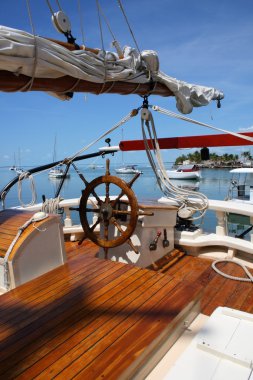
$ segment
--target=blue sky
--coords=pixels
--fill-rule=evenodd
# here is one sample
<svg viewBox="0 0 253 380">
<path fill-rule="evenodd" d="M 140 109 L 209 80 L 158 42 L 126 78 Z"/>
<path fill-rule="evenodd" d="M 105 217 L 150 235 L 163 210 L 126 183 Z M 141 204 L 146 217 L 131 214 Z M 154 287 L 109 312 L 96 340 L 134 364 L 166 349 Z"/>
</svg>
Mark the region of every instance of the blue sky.
<svg viewBox="0 0 253 380">
<path fill-rule="evenodd" d="M 214 102 L 209 106 L 196 109 L 188 116 L 223 129 L 234 131 L 244 131 L 253 129 L 253 99 L 252 95 L 253 79 L 253 0 L 206 0 L 202 1 L 168 0 L 144 1 L 122 0 L 127 15 L 141 51 L 147 49 L 156 50 L 159 56 L 161 70 L 169 75 L 185 81 L 221 89 L 225 95 L 221 109 L 217 109 Z M 21 152 L 21 164 L 31 166 L 52 161 L 54 139 L 57 135 L 57 159 L 70 156 L 116 124 L 120 119 L 142 103 L 142 99 L 138 96 L 75 94 L 71 101 L 63 102 L 44 93 L 15 93 L 9 94 L 1 92 L 0 97 L 1 119 L 1 133 L 0 166 L 12 165 L 14 154 Z M 0 24 L 31 32 L 25 0 L 1 0 Z M 215 133 L 205 128 L 156 114 L 154 115 L 158 137 L 164 137 L 207 134 Z M 95 0 L 81 1 L 82 17 L 86 45 L 90 47 L 101 47 L 100 36 Z M 64 37 L 56 32 L 51 22 L 51 15 L 45 0 L 30 0 L 32 15 L 36 34 L 64 40 Z M 101 5 L 120 44 L 134 46 L 131 36 L 116 1 L 100 0 Z M 60 0 L 61 7 L 68 15 L 72 23 L 72 32 L 78 43 L 82 43 L 77 0 Z M 140 119 L 136 117 L 124 126 L 123 135 L 126 140 L 141 138 Z M 174 97 L 166 98 L 152 96 L 149 102 L 176 112 Z M 125 154 L 124 161 L 129 162 L 146 162 L 145 152 L 130 152 Z M 190 151 L 163 151 L 165 161 L 174 161 L 177 156 Z M 122 138 L 122 129 L 110 134 L 113 145 L 117 145 Z M 103 26 L 105 46 L 107 50 L 111 49 L 111 38 L 105 26 Z M 233 147 L 229 152 L 238 154 L 249 147 Z M 219 154 L 229 150 L 221 148 L 211 148 Z M 93 152 L 104 143 L 101 142 L 87 152 Z M 51 0 L 52 7 L 57 11 L 57 1 Z M 114 163 L 122 161 L 119 153 L 114 159 Z"/>
</svg>

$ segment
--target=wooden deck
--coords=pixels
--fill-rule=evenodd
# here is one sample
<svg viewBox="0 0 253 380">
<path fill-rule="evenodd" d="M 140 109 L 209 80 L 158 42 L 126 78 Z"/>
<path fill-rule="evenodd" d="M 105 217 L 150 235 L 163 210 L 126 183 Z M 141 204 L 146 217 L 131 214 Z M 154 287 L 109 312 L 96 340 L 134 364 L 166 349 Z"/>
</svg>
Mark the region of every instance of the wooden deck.
<svg viewBox="0 0 253 380">
<path fill-rule="evenodd" d="M 195 284 L 198 284 L 203 290 L 201 301 L 201 312 L 206 315 L 210 316 L 217 306 L 225 306 L 247 312 L 253 313 L 253 284 L 250 282 L 234 281 L 221 276 L 214 271 L 211 266 L 212 261 L 208 259 L 185 255 L 174 263 L 175 264 L 166 270 L 166 274 L 179 281 Z M 87 246 L 78 247 L 75 243 L 66 242 L 66 246 L 68 257 L 70 258 L 78 252 L 78 254 L 86 254 L 86 247 L 89 247 L 89 254 L 95 256 L 98 249 L 92 242 L 86 242 Z M 234 276 L 247 278 L 244 271 L 238 266 L 231 263 L 220 263 L 218 268 L 228 274 Z M 251 273 L 253 274 L 253 269 L 248 268 Z"/>
<path fill-rule="evenodd" d="M 68 260 L 67 264 L 2 296 L 0 307 L 0 338 L 1 346 L 0 369 L 0 379 L 49 379 L 53 378 L 66 379 L 74 378 L 85 379 L 94 379 L 105 378 L 109 379 L 130 378 L 142 368 L 143 362 L 148 361 L 169 335 L 174 333 L 177 323 L 183 322 L 188 312 L 201 296 L 201 311 L 209 316 L 217 306 L 226 306 L 250 312 L 253 312 L 253 288 L 251 283 L 231 281 L 215 273 L 211 267 L 209 260 L 185 256 L 163 274 L 129 265 L 97 259 L 95 255 L 97 248 L 90 242 L 85 242 L 80 246 L 69 241 L 66 245 Z M 241 269 L 227 264 L 226 269 L 227 273 L 242 276 Z"/>
<path fill-rule="evenodd" d="M 94 246 L 87 241 L 77 252 L 72 250 L 77 244 L 69 243 L 67 250 L 69 258 L 68 263 L 1 296 L 0 313 L 0 338 L 1 342 L 0 379 L 32 379 L 36 378 L 47 379 L 55 378 L 66 379 L 74 378 L 85 379 L 109 378 L 114 379 L 131 377 L 142 368 L 143 363 L 149 360 L 164 341 L 173 333 L 178 323 L 183 323 L 192 307 L 197 305 L 201 288 L 198 284 L 182 283 L 181 279 L 128 265 L 94 258 Z"/>
</svg>

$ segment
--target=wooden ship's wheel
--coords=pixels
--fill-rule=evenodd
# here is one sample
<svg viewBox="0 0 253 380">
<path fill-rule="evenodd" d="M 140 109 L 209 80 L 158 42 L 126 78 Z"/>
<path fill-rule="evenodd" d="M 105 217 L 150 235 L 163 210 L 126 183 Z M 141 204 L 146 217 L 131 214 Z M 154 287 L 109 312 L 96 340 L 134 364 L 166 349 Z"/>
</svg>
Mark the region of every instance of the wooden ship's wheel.
<svg viewBox="0 0 253 380">
<path fill-rule="evenodd" d="M 86 187 L 82 192 L 79 209 L 80 220 L 85 233 L 85 237 L 90 239 L 99 246 L 104 248 L 106 255 L 109 248 L 117 247 L 127 241 L 128 243 L 137 254 L 138 252 L 131 242 L 130 238 L 134 231 L 136 226 L 139 213 L 138 203 L 135 195 L 131 187 L 140 174 L 136 174 L 128 184 L 123 180 L 115 176 L 110 175 L 109 167 L 110 161 L 106 160 L 106 172 L 104 176 L 99 177 L 88 183 L 86 183 Z M 97 219 L 91 226 L 89 222 L 88 215 L 93 212 L 97 215 Z M 110 191 L 112 186 L 120 191 L 118 196 L 111 198 Z M 101 197 L 97 194 L 97 190 L 100 186 L 104 192 L 105 196 Z M 89 198 L 93 196 L 97 200 L 91 207 Z M 110 226 L 114 227 L 114 231 L 116 226 L 117 234 L 110 234 Z M 94 231 L 99 224 L 100 226 L 99 231 Z M 122 204 L 125 204 L 124 209 L 121 209 Z M 121 225 L 122 220 L 124 220 L 124 224 Z M 123 195 L 124 199 L 122 200 Z"/>
</svg>

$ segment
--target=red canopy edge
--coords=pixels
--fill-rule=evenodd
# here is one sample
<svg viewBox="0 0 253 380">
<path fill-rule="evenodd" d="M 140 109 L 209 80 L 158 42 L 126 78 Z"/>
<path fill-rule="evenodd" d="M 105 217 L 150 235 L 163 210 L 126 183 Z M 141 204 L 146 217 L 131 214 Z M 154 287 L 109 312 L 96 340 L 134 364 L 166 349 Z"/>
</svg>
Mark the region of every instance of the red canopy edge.
<svg viewBox="0 0 253 380">
<path fill-rule="evenodd" d="M 234 146 L 249 145 L 253 145 L 253 142 L 251 142 L 229 134 L 219 134 L 217 135 L 211 135 L 189 136 L 180 137 L 162 138 L 158 139 L 160 149 L 170 149 L 193 148 L 213 147 L 222 146 Z M 120 142 L 119 146 L 121 151 L 130 151 L 145 150 L 145 148 L 143 140 L 127 140 Z M 240 133 L 238 134 L 253 137 L 253 132 L 248 132 L 246 133 Z M 148 140 L 149 147 L 152 149 L 152 145 L 151 140 Z"/>
</svg>

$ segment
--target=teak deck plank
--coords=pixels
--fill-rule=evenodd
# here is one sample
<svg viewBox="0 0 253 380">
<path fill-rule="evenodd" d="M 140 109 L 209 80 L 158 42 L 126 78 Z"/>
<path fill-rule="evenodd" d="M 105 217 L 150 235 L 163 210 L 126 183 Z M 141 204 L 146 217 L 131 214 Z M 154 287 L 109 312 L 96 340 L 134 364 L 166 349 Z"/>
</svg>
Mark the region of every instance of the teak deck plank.
<svg viewBox="0 0 253 380">
<path fill-rule="evenodd" d="M 190 302 L 187 296 L 194 298 L 201 288 L 196 285 L 194 291 L 188 291 L 186 285 L 179 285 L 182 279 L 125 264 L 102 260 L 94 257 L 96 250 L 90 242 L 81 247 L 67 245 L 67 251 L 70 258 L 67 264 L 48 273 L 1 296 L 1 306 L 0 337 L 1 343 L 0 378 L 44 378 L 76 376 L 86 370 L 91 374 L 96 364 L 96 358 L 108 351 L 113 357 L 122 344 L 126 349 L 133 336 L 144 336 L 132 351 L 130 362 L 134 362 L 136 357 L 153 341 L 174 318 L 176 314 Z M 119 374 L 126 369 L 118 354 L 115 366 Z M 85 254 L 85 247 L 89 247 L 91 253 Z M 177 297 L 172 295 L 178 286 Z M 180 305 L 173 307 L 179 298 Z M 101 367 L 101 374 L 107 369 Z M 161 319 L 163 323 L 157 323 Z M 180 297 L 181 292 L 184 296 Z"/>
<path fill-rule="evenodd" d="M 143 296 L 140 289 L 142 281 L 140 281 L 139 288 L 125 297 L 123 292 L 119 303 L 117 300 L 109 300 L 109 304 L 103 305 L 106 307 L 103 314 L 94 320 L 92 315 L 92 322 L 88 321 L 86 328 L 81 330 L 51 352 L 44 361 L 44 365 L 48 366 L 50 358 L 51 362 L 50 367 L 46 367 L 44 373 L 41 373 L 42 378 L 48 374 L 53 377 L 60 373 L 63 378 L 70 378 L 71 373 L 74 375 L 78 372 L 90 361 L 92 357 L 91 353 L 94 351 L 94 347 L 101 349 L 110 345 L 110 334 L 114 333 L 118 336 L 122 334 L 125 327 L 125 323 L 120 325 L 120 332 L 116 329 L 123 320 L 132 321 L 129 317 L 133 311 L 135 312 L 140 302 L 145 302 L 145 297 L 149 298 L 157 288 L 154 283 L 157 282 L 156 276 L 151 276 L 154 278 L 150 281 L 146 281 L 145 286 L 150 287 L 148 292 Z M 140 294 L 131 303 L 131 299 L 137 295 L 139 289 Z M 28 371 L 28 375 L 33 377 L 35 374 Z M 85 352 L 85 357 L 80 360 L 80 356 Z M 66 372 L 62 370 L 66 367 Z M 99 355 L 96 351 L 95 356 Z"/>
<path fill-rule="evenodd" d="M 0 343 L 1 347 L 0 368 L 0 379 L 14 378 L 26 380 L 30 378 L 45 379 L 54 378 L 65 379 L 69 378 L 84 379 L 106 378 L 115 379 L 120 377 L 131 378 L 133 371 L 137 371 L 142 362 L 149 359 L 155 344 L 165 335 L 170 333 L 189 303 L 197 302 L 201 290 L 201 311 L 209 316 L 217 306 L 226 306 L 252 312 L 253 308 L 253 284 L 229 280 L 219 275 L 212 269 L 210 260 L 187 256 L 183 257 L 163 274 L 129 265 L 98 259 L 95 256 L 99 249 L 88 241 L 81 245 L 70 242 L 66 243 L 68 262 L 62 266 L 1 296 Z M 240 267 L 227 263 L 219 264 L 219 268 L 235 276 L 244 276 Z"/>
<path fill-rule="evenodd" d="M 252 283 L 236 281 L 234 280 L 228 279 L 216 273 L 211 266 L 212 261 L 211 260 L 188 256 L 188 260 L 187 257 L 183 257 L 180 262 L 175 264 L 167 273 L 172 276 L 178 277 L 196 282 L 203 287 L 203 293 L 201 301 L 201 312 L 206 315 L 210 316 L 217 306 L 225 306 L 247 312 L 253 312 L 253 292 Z M 218 268 L 228 274 L 238 277 L 246 277 L 246 276 L 242 269 L 238 266 L 228 262 L 219 264 Z M 192 277 L 195 271 L 196 278 Z M 186 266 L 181 262 L 185 260 Z M 248 268 L 252 274 L 253 274 L 253 270 Z M 177 270 L 178 264 L 180 264 L 178 272 Z"/>
</svg>

